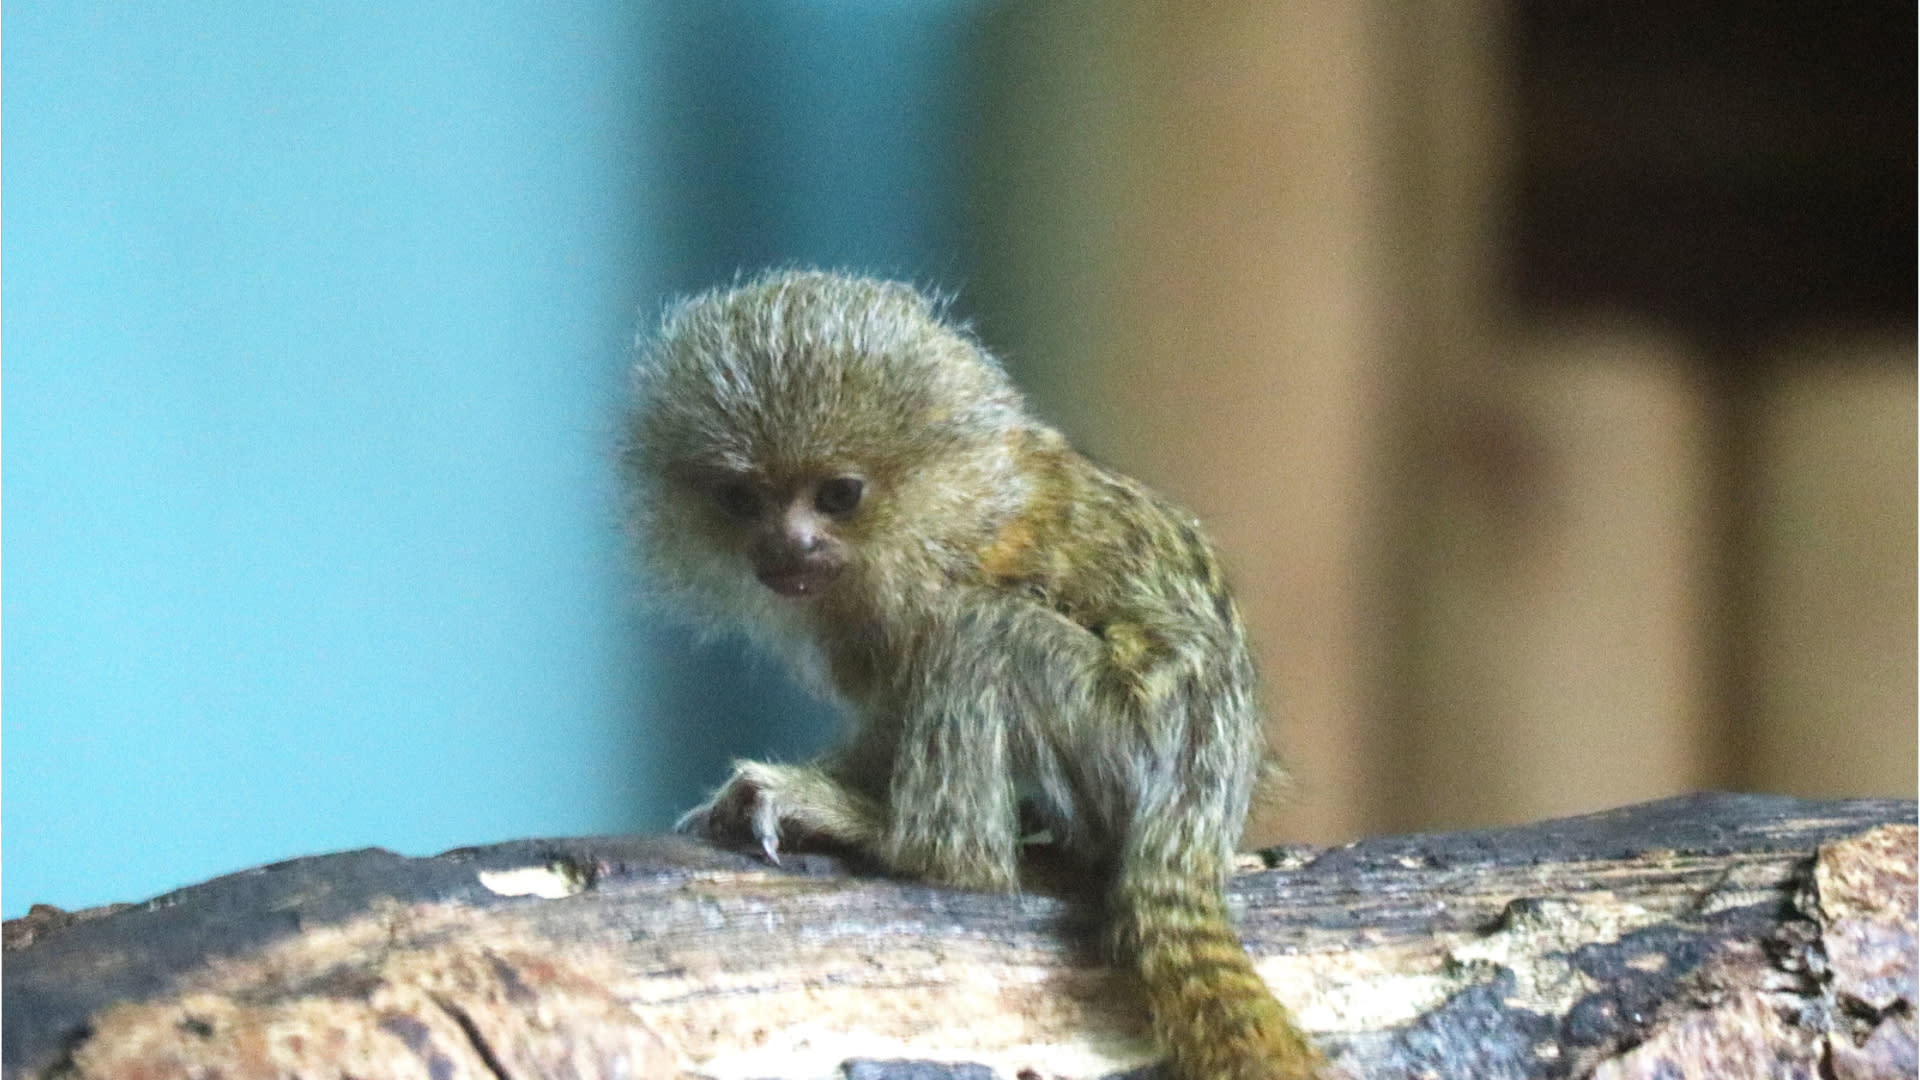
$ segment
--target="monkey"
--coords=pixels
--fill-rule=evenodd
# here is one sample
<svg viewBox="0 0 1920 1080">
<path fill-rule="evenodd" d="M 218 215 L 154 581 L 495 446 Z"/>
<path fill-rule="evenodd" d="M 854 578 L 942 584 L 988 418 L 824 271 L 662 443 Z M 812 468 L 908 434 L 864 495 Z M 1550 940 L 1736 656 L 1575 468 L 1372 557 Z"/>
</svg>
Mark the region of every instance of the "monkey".
<svg viewBox="0 0 1920 1080">
<path fill-rule="evenodd" d="M 680 829 L 778 862 L 781 850 L 818 845 L 852 851 L 896 875 L 966 890 L 1017 891 L 1023 819 L 1036 820 L 1102 891 L 1107 949 L 1143 986 L 1155 1036 L 1176 1080 L 1298 1080 L 1321 1075 L 1323 1059 L 1257 973 L 1230 923 L 1224 888 L 1256 778 L 1268 759 L 1248 637 L 1214 548 L 1193 516 L 1129 478 L 1089 461 L 1031 412 L 998 360 L 938 302 L 907 284 L 812 270 L 780 270 L 677 302 L 639 348 L 621 455 L 631 526 L 658 589 L 711 631 L 741 631 L 853 717 L 851 738 L 807 765 L 741 761 L 711 799 L 682 818 Z"/>
</svg>

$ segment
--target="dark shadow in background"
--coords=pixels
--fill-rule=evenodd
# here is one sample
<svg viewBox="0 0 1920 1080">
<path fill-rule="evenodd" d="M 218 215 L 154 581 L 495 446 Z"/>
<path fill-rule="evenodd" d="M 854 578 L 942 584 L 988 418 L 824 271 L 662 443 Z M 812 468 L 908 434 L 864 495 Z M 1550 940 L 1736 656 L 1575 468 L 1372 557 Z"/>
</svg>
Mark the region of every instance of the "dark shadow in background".
<svg viewBox="0 0 1920 1080">
<path fill-rule="evenodd" d="M 770 266 L 813 265 L 901 277 L 948 291 L 966 285 L 964 153 L 975 114 L 971 43 L 981 4 L 968 0 L 901 5 L 794 4 L 760 0 L 663 5 L 654 52 L 666 174 L 658 221 L 665 265 L 660 279 L 670 295 L 703 289 Z M 645 703 L 661 765 L 656 789 L 642 794 L 644 815 L 691 806 L 721 779 L 733 757 L 804 760 L 833 738 L 833 712 L 798 689 L 781 670 L 732 641 L 699 644 L 682 628 L 648 613 L 643 622 L 662 667 L 655 700 Z"/>
<path fill-rule="evenodd" d="M 1510 292 L 1526 310 L 1613 308 L 1645 316 L 1689 335 L 1729 368 L 1749 369 L 1768 354 L 1753 347 L 1808 325 L 1912 323 L 1915 291 L 1916 12 L 1911 0 L 1868 0 L 1839 4 L 1679 0 L 1627 3 L 1596 0 L 1527 0 L 1514 6 L 1514 96 L 1517 107 L 1516 227 L 1507 268 Z"/>
</svg>

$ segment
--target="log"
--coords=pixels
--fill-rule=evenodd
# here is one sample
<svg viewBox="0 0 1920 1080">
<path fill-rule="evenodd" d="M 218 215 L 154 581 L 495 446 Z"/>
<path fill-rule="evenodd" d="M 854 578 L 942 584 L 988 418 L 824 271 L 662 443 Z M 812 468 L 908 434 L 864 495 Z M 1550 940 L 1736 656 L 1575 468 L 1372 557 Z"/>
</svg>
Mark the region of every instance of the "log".
<svg viewBox="0 0 1920 1080">
<path fill-rule="evenodd" d="M 226 876 L 145 902 L 70 913 L 42 906 L 4 926 L 4 1077 L 217 1077 L 654 1077 L 1028 1080 L 1158 1075 L 1133 985 L 1101 960 L 1093 904 L 1037 891 L 1015 896 L 970 894 L 856 874 L 827 856 L 791 855 L 780 868 L 674 836 L 519 841 L 414 859 L 375 849 L 304 858 Z M 1276 848 L 1231 883 L 1236 918 L 1263 975 L 1349 1076 L 1386 1078 L 1897 1077 L 1915 1072 L 1915 803 L 1903 800 L 1806 801 L 1759 795 L 1696 795 L 1523 827 L 1373 839 L 1331 849 Z"/>
</svg>

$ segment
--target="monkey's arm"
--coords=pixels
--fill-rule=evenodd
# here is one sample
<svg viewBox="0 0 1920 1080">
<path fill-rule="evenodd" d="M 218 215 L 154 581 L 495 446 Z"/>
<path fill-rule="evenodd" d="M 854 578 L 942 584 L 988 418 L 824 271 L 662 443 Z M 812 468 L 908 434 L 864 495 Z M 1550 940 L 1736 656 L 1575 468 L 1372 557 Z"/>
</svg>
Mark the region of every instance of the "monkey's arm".
<svg viewBox="0 0 1920 1080">
<path fill-rule="evenodd" d="M 865 853 L 896 873 L 955 886 L 995 891 L 1016 889 L 1019 842 L 1016 778 L 1052 740 L 1042 729 L 1064 737 L 1083 715 L 1103 652 L 1098 638 L 1047 609 L 1011 595 L 973 595 L 968 605 L 929 622 L 935 628 L 887 679 L 887 685 L 850 746 L 816 764 L 795 767 L 743 761 L 710 802 L 687 815 L 680 827 L 730 846 L 756 846 L 773 859 L 782 845 L 822 841 Z"/>
</svg>

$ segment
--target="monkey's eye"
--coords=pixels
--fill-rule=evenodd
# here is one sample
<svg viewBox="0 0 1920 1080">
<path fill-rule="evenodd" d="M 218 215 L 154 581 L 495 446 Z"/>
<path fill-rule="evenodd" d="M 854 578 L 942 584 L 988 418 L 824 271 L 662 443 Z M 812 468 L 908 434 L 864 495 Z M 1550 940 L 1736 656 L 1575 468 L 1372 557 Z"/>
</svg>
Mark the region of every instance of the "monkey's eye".
<svg viewBox="0 0 1920 1080">
<path fill-rule="evenodd" d="M 718 482 L 711 488 L 711 498 L 723 513 L 737 520 L 750 520 L 759 514 L 759 496 L 753 485 L 744 480 L 732 479 Z"/>
<path fill-rule="evenodd" d="M 841 476 L 829 478 L 821 482 L 815 492 L 814 505 L 819 512 L 834 517 L 843 517 L 851 513 L 860 505 L 864 492 L 864 480 L 856 476 Z"/>
</svg>

